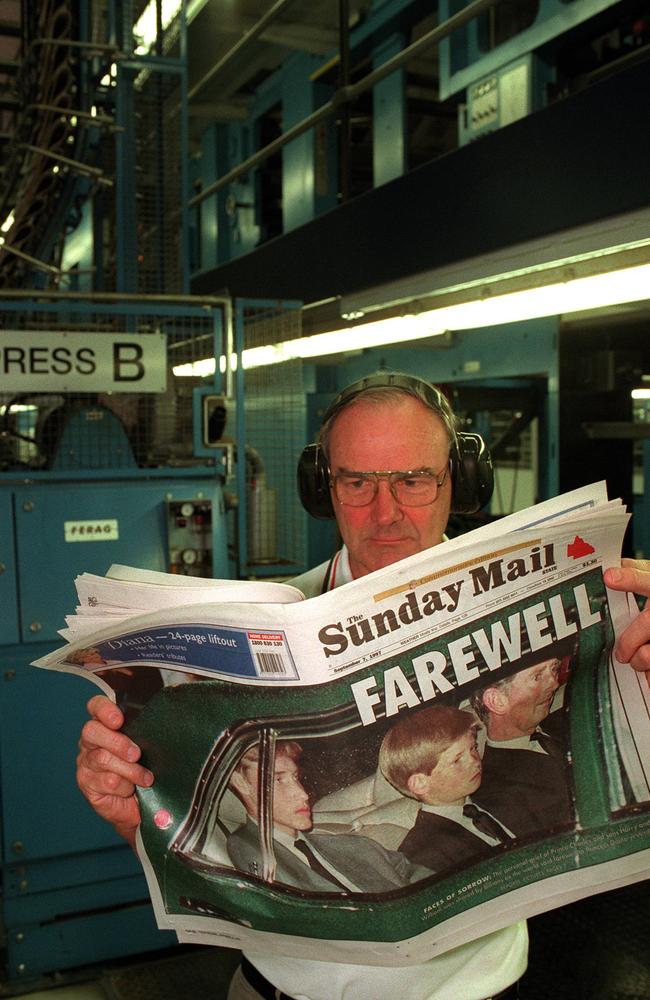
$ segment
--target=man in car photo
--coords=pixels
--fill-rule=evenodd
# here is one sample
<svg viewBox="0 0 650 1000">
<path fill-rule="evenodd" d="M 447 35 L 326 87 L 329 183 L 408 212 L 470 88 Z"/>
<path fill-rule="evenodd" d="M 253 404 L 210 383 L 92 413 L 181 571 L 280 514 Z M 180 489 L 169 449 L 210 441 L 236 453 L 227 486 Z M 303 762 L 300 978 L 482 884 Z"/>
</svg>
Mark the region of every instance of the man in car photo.
<svg viewBox="0 0 650 1000">
<path fill-rule="evenodd" d="M 474 709 L 486 726 L 487 738 L 483 759 L 483 779 L 475 797 L 477 804 L 491 812 L 519 837 L 533 836 L 557 827 L 564 827 L 574 822 L 568 749 L 566 712 L 563 707 L 550 711 L 560 684 L 560 653 L 552 649 L 540 654 L 537 662 L 476 692 L 472 700 Z"/>
</svg>

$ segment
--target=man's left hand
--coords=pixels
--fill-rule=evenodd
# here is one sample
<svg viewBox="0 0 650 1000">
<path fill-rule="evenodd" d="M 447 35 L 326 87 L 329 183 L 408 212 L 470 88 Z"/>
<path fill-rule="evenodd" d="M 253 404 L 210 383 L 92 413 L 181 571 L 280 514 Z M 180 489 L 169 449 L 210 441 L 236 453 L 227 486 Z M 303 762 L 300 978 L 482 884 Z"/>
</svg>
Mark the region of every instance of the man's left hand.
<svg viewBox="0 0 650 1000">
<path fill-rule="evenodd" d="M 645 607 L 638 616 L 623 632 L 619 637 L 614 650 L 615 658 L 622 663 L 628 663 L 638 671 L 645 672 L 648 683 L 650 686 L 650 601 L 646 601 Z M 630 592 L 647 598 L 650 597 L 650 560 L 642 560 L 622 559 L 621 568 L 610 568 L 605 571 L 604 578 L 607 587 L 614 590 Z"/>
</svg>

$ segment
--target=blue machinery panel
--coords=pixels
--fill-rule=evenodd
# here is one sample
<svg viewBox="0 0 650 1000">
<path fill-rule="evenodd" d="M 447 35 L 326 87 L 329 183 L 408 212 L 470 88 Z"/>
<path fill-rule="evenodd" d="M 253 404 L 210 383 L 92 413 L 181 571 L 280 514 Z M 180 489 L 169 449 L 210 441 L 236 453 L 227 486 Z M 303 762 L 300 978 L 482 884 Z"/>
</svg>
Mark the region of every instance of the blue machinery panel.
<svg viewBox="0 0 650 1000">
<path fill-rule="evenodd" d="M 440 43 L 440 96 L 442 100 L 467 88 L 477 80 L 495 72 L 505 65 L 526 54 L 543 48 L 602 11 L 614 6 L 611 0 L 539 0 L 537 12 L 530 25 L 496 47 L 489 49 L 482 36 L 486 19 L 476 18 Z M 441 0 L 439 10 L 440 21 L 444 21 L 468 5 L 464 0 Z"/>
<path fill-rule="evenodd" d="M 45 973 L 172 945 L 176 936 L 157 931 L 144 878 L 132 850 L 87 806 L 75 784 L 76 741 L 86 715 L 85 704 L 98 690 L 82 679 L 34 669 L 29 663 L 61 643 L 57 632 L 76 603 L 73 578 L 84 571 L 103 575 L 113 562 L 181 572 L 201 561 L 208 576 L 229 577 L 223 491 L 224 471 L 218 448 L 198 459 L 193 453 L 190 423 L 173 425 L 182 439 L 170 437 L 171 446 L 183 445 L 185 461 L 154 464 L 161 418 L 181 405 L 185 388 L 174 383 L 164 398 L 149 399 L 126 437 L 120 420 L 97 420 L 108 412 L 94 395 L 71 397 L 52 386 L 51 395 L 25 394 L 40 417 L 21 411 L 17 423 L 7 424 L 7 392 L 0 397 L 8 443 L 13 435 L 17 447 L 4 451 L 0 485 L 0 824 L 3 896 L 1 916 L 9 981 L 28 981 Z M 126 305 L 82 301 L 72 298 L 59 302 L 4 301 L 0 307 L 6 328 L 24 328 L 26 319 L 37 315 L 47 330 L 87 330 L 90 339 L 96 329 L 148 329 L 153 322 L 168 333 L 169 364 L 196 339 L 202 354 L 221 350 L 222 320 L 218 301 L 183 306 L 142 300 Z M 52 399 L 61 418 L 46 444 L 44 432 Z M 156 440 L 153 452 L 142 452 L 143 442 Z M 218 391 L 220 378 L 217 373 L 212 384 Z"/>
<path fill-rule="evenodd" d="M 141 950 L 157 948 L 173 943 L 172 936 L 156 932 L 143 876 L 133 852 L 84 803 L 73 780 L 76 749 L 74 734 L 80 731 L 91 686 L 80 679 L 37 671 L 29 665 L 32 656 L 45 654 L 54 644 L 0 647 L 0 695 L 1 731 L 3 914 L 9 979 L 31 979 L 42 973 L 121 955 L 128 949 Z"/>
<path fill-rule="evenodd" d="M 82 679 L 35 670 L 29 663 L 58 644 L 56 632 L 75 603 L 73 579 L 81 571 L 104 573 L 113 561 L 165 570 L 169 569 L 168 505 L 175 501 L 212 501 L 217 575 L 225 575 L 225 539 L 221 485 L 204 474 L 165 475 L 146 482 L 136 477 L 114 481 L 5 483 L 0 495 L 3 515 L 0 560 L 7 568 L 0 578 L 0 585 L 8 599 L 2 603 L 3 644 L 0 648 L 0 773 L 2 792 L 2 860 L 5 889 L 3 907 L 10 978 L 31 976 L 122 954 L 159 948 L 176 939 L 156 931 L 144 879 L 130 849 L 87 807 L 75 785 L 76 737 L 86 716 L 85 703 L 97 691 Z M 117 521 L 118 539 L 97 541 L 66 541 L 65 524 L 104 520 Z M 12 505 L 15 509 L 16 572 L 8 571 L 13 559 Z"/>
<path fill-rule="evenodd" d="M 168 572 L 169 566 L 167 531 L 167 504 L 173 501 L 210 501 L 215 512 L 214 523 L 217 560 L 224 547 L 221 488 L 213 481 L 164 479 L 152 482 L 127 481 L 110 483 L 34 484 L 14 489 L 21 634 L 23 642 L 42 640 L 57 641 L 57 630 L 62 626 L 61 609 L 71 610 L 75 604 L 74 577 L 94 566 L 97 573 L 104 573 L 114 561 Z M 103 534 L 85 536 L 65 528 L 84 521 L 115 526 L 119 538 L 105 540 Z M 220 573 L 218 561 L 215 577 L 225 576 L 222 558 Z"/>
</svg>

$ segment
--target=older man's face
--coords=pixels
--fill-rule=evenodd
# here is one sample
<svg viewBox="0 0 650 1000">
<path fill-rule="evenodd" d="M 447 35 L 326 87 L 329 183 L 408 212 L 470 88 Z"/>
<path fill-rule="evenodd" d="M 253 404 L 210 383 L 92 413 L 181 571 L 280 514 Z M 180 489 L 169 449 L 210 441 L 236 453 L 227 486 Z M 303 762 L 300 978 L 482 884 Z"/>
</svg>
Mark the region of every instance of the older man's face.
<svg viewBox="0 0 650 1000">
<path fill-rule="evenodd" d="M 559 659 L 548 659 L 521 671 L 513 676 L 506 690 L 507 705 L 506 710 L 508 721 L 521 735 L 530 735 L 548 715 L 554 695 L 559 686 Z"/>
<path fill-rule="evenodd" d="M 443 421 L 430 409 L 414 397 L 406 396 L 401 400 L 383 403 L 358 400 L 344 409 L 332 425 L 329 442 L 329 464 L 333 477 L 341 472 L 414 471 L 427 468 L 439 473 L 447 468 L 449 459 L 449 439 Z M 387 480 L 380 480 L 377 495 L 367 507 L 345 507 L 332 498 L 340 533 L 349 551 L 352 574 L 356 578 L 405 558 L 441 542 L 450 511 L 451 489 L 449 475 L 434 503 L 423 507 L 401 506 L 392 495 Z"/>
</svg>

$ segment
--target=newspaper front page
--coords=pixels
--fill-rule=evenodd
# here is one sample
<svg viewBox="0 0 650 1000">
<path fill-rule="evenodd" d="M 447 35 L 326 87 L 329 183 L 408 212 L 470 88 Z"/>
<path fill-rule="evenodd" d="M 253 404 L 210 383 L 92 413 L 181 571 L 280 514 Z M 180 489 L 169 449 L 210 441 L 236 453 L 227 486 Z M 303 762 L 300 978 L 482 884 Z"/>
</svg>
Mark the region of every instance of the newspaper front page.
<svg viewBox="0 0 650 1000">
<path fill-rule="evenodd" d="M 637 611 L 632 599 L 604 587 L 603 568 L 618 564 L 628 516 L 619 501 L 607 501 L 604 484 L 596 484 L 503 519 L 308 601 L 285 585 L 246 585 L 233 596 L 217 582 L 209 604 L 203 588 L 184 586 L 175 600 L 156 598 L 159 576 L 117 567 L 108 582 L 82 578 L 79 612 L 66 623 L 71 644 L 35 662 L 40 667 L 83 673 L 116 699 L 126 714 L 128 734 L 143 748 L 143 762 L 157 776 L 153 787 L 138 791 L 142 816 L 138 845 L 159 927 L 176 931 L 180 940 L 337 961 L 399 965 L 420 962 L 519 919 L 647 876 L 650 870 L 650 699 L 646 681 L 611 656 L 614 639 Z M 152 588 L 148 615 L 128 596 L 132 585 Z M 93 632 L 107 598 L 114 612 Z"/>
</svg>

